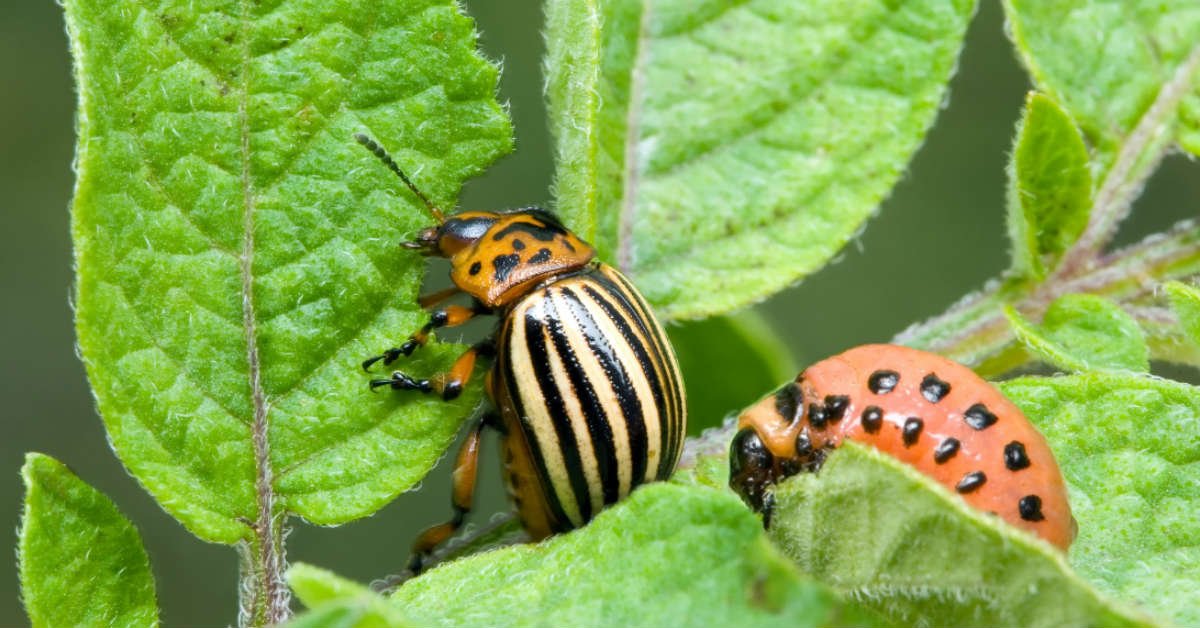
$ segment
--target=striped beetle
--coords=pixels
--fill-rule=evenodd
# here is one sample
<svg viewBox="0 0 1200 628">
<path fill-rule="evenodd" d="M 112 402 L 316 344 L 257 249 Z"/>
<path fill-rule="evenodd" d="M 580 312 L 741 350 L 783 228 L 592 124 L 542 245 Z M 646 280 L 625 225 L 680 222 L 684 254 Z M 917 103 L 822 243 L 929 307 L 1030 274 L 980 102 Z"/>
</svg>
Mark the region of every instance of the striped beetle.
<svg viewBox="0 0 1200 628">
<path fill-rule="evenodd" d="M 685 399 L 679 367 L 664 332 L 641 295 L 616 269 L 594 260 L 596 250 L 568 230 L 551 213 L 535 207 L 506 212 L 465 211 L 446 217 L 410 180 L 380 145 L 362 134 L 354 138 L 371 151 L 424 203 L 438 224 L 423 230 L 405 247 L 450 260 L 452 288 L 420 297 L 419 306 L 431 309 L 462 293 L 472 298 L 471 306 L 449 305 L 432 310 L 429 321 L 403 343 L 363 362 L 364 370 L 381 361 L 387 365 L 423 346 L 434 329 L 459 325 L 481 314 L 498 317 L 497 332 L 466 350 L 446 373 L 418 380 L 399 370 L 387 378 L 371 380 L 370 386 L 439 394 L 447 400 L 457 397 L 472 374 L 477 358 L 494 358 L 484 386 L 492 407 L 475 420 L 459 452 L 453 473 L 452 520 L 428 528 L 414 541 L 409 570 L 418 574 L 429 555 L 461 526 L 472 505 L 481 435 L 488 426 L 501 432 L 505 483 L 523 527 L 534 540 L 582 526 L 603 508 L 621 499 L 642 483 L 667 479 L 677 463 L 686 431 Z"/>
</svg>

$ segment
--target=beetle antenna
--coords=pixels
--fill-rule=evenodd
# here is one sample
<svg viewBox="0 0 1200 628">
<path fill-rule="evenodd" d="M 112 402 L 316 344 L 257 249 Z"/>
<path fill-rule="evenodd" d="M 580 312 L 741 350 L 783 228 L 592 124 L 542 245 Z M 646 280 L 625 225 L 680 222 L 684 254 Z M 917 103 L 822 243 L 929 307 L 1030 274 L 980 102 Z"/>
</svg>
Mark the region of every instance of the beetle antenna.
<svg viewBox="0 0 1200 628">
<path fill-rule="evenodd" d="M 427 207 L 438 223 L 445 223 L 444 213 L 435 205 L 412 182 L 380 144 L 364 134 L 356 133 L 354 137 L 356 141 L 369 150 L 382 162 L 400 178 L 403 182 Z"/>
</svg>

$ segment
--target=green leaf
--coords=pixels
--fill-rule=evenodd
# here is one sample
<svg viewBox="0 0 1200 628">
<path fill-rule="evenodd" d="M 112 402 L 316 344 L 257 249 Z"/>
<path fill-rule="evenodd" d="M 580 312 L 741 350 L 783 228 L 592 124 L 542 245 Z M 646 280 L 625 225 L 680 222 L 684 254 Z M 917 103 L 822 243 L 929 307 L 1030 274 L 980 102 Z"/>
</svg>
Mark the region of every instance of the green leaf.
<svg viewBox="0 0 1200 628">
<path fill-rule="evenodd" d="M 602 258 L 624 270 L 667 319 L 696 318 L 726 312 L 774 293 L 825 264 L 856 233 L 899 177 L 940 107 L 974 4 L 973 0 L 894 2 L 871 0 L 850 5 L 837 0 L 806 2 L 691 0 L 563 0 L 548 9 L 547 90 L 558 148 L 557 193 L 559 211 L 582 229 L 594 229 Z"/>
<path fill-rule="evenodd" d="M 30 452 L 21 471 L 26 490 L 23 519 L 19 535 L 19 561 L 22 599 L 33 626 L 150 626 L 159 624 L 155 586 L 148 559 L 137 530 L 118 510 L 108 497 L 82 481 L 63 464 L 48 456 Z"/>
<path fill-rule="evenodd" d="M 1009 165 L 1008 223 L 1013 244 L 1014 269 L 1022 274 L 1041 278 L 1048 269 L 1053 269 L 1057 260 L 1078 238 L 1087 224 L 1091 201 L 1092 183 L 1087 149 L 1079 132 L 1070 118 L 1052 99 L 1031 91 L 1027 96 L 1023 118 L 1019 126 L 1014 153 Z"/>
<path fill-rule="evenodd" d="M 1200 489 L 1200 390 L 1192 386 L 1146 376 L 1109 373 L 1093 373 L 1051 378 L 1022 378 L 1001 384 L 1002 391 L 1023 410 L 1051 442 L 1070 489 L 1071 504 L 1080 531 L 1071 551 L 1071 562 L 1079 572 L 1109 594 L 1133 601 L 1178 625 L 1200 625 L 1200 610 L 1195 593 L 1200 590 Z"/>
<path fill-rule="evenodd" d="M 325 525 L 367 515 L 422 479 L 479 397 L 477 386 L 453 405 L 405 394 L 370 394 L 359 362 L 414 332 L 426 318 L 413 303 L 424 262 L 397 244 L 431 221 L 423 205 L 351 137 L 360 131 L 379 139 L 429 196 L 449 208 L 462 181 L 511 148 L 510 125 L 494 97 L 497 68 L 477 55 L 473 25 L 452 0 L 245 3 L 226 0 L 211 3 L 68 0 L 65 5 L 80 99 L 73 233 L 77 258 L 77 328 L 81 350 L 111 441 L 127 467 L 171 513 L 202 539 L 230 543 L 252 535 L 247 522 L 288 510 Z M 458 348 L 433 345 L 402 367 L 422 376 L 446 366 Z"/>
<path fill-rule="evenodd" d="M 1130 0 L 1122 2 L 1104 2 L 1096 0 L 1004 0 L 1012 37 L 1038 88 L 1063 105 L 1077 121 L 1088 141 L 1097 149 L 1101 169 L 1107 169 L 1117 151 L 1150 108 L 1165 84 L 1173 84 L 1170 101 L 1190 93 L 1184 107 L 1171 106 L 1155 115 L 1150 133 L 1161 134 L 1168 144 L 1175 137 L 1189 138 L 1184 145 L 1195 152 L 1200 120 L 1195 114 L 1200 98 L 1200 83 L 1196 82 L 1194 67 L 1178 77 L 1177 71 L 1196 63 L 1200 48 L 1200 8 L 1194 0 Z"/>
<path fill-rule="evenodd" d="M 1194 344 L 1200 345 L 1200 290 L 1181 282 L 1168 282 L 1164 287 L 1182 329 Z"/>
<path fill-rule="evenodd" d="M 1035 626 L 1144 625 L 1146 620 L 1107 601 L 1069 569 L 1063 556 L 1050 546 L 966 504 L 961 499 L 904 463 L 870 448 L 848 443 L 829 456 L 820 474 L 801 474 L 782 483 L 776 490 L 776 508 L 769 535 L 806 572 L 861 601 L 900 625 L 985 626 Z"/>
<path fill-rule="evenodd" d="M 1052 303 L 1044 315 L 1041 326 L 1036 326 L 1024 319 L 1010 306 L 1006 312 L 1018 339 L 1043 360 L 1063 370 L 1080 372 L 1095 370 L 1123 370 L 1145 372 L 1149 371 L 1149 352 L 1142 330 L 1131 316 L 1117 305 L 1101 297 L 1084 294 L 1074 294 L 1061 297 Z"/>
<path fill-rule="evenodd" d="M 682 323 L 668 328 L 669 336 L 682 370 L 689 407 L 688 433 L 695 435 L 708 428 L 721 425 L 726 417 L 744 407 L 767 391 L 795 376 L 796 367 L 784 343 L 762 317 L 750 310 L 738 314 Z"/>
<path fill-rule="evenodd" d="M 843 602 L 824 587 L 803 577 L 765 541 L 760 522 L 733 495 L 709 489 L 658 483 L 642 487 L 620 504 L 603 512 L 590 525 L 539 544 L 505 548 L 447 564 L 402 586 L 392 599 L 421 625 L 495 625 L 786 626 L 871 625 L 879 622 L 852 602 Z"/>
<path fill-rule="evenodd" d="M 546 48 L 544 68 L 546 85 L 547 113 L 555 141 L 557 215 L 588 242 L 596 242 L 600 185 L 589 174 L 597 171 L 599 162 L 612 159 L 600 150 L 600 125 L 618 125 L 619 121 L 608 119 L 601 121 L 600 116 L 604 114 L 611 118 L 613 109 L 601 107 L 601 95 L 598 89 L 601 63 L 601 15 L 596 0 L 550 0 L 544 3 L 546 16 Z M 609 55 L 625 52 L 609 50 Z"/>
<path fill-rule="evenodd" d="M 407 620 L 401 610 L 382 596 L 357 583 L 350 581 L 328 571 L 307 564 L 297 564 L 288 571 L 287 580 L 293 591 L 310 611 L 297 617 L 287 624 L 293 628 L 322 628 L 330 626 L 350 628 L 401 627 L 418 625 Z"/>
</svg>

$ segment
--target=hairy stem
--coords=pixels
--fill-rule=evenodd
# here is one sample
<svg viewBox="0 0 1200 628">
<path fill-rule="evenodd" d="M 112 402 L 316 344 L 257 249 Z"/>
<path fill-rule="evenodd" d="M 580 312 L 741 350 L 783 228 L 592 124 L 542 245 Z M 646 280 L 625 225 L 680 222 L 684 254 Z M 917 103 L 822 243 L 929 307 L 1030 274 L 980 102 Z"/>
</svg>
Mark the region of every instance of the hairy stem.
<svg viewBox="0 0 1200 628">
<path fill-rule="evenodd" d="M 979 292 L 964 299 L 939 316 L 906 329 L 894 338 L 893 342 L 936 352 L 961 362 L 977 367 L 986 374 L 998 374 L 1009 361 L 1006 351 L 1015 338 L 1003 314 L 1003 306 L 1010 303 L 1025 317 L 1037 320 L 1054 300 L 1066 294 L 1091 293 L 1126 303 L 1151 294 L 1162 282 L 1200 274 L 1200 223 L 1189 220 L 1177 224 L 1167 233 L 1150 236 L 1138 244 L 1090 259 L 1091 263 L 1077 266 L 1075 274 L 1057 277 L 1035 287 L 1015 282 L 993 282 Z"/>
<path fill-rule="evenodd" d="M 276 512 L 268 433 L 268 405 L 262 384 L 254 294 L 253 264 L 255 248 L 255 193 L 251 168 L 249 105 L 250 35 L 248 31 L 251 5 L 249 0 L 241 2 L 242 81 L 238 113 L 241 141 L 240 147 L 242 167 L 241 178 L 244 211 L 243 228 L 243 248 L 240 258 L 242 281 L 243 326 L 253 405 L 253 417 L 251 425 L 256 474 L 257 518 L 251 525 L 255 538 L 242 550 L 242 577 L 239 621 L 241 625 L 261 626 L 281 623 L 290 617 L 290 593 L 283 581 L 284 557 L 282 516 Z"/>
</svg>

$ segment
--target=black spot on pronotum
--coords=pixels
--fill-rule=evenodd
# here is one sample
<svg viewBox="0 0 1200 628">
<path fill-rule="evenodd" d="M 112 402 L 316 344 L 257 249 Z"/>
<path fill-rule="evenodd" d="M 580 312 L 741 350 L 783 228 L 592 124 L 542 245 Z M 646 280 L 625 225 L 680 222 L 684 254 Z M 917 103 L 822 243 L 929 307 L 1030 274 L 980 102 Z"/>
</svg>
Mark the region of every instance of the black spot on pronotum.
<svg viewBox="0 0 1200 628">
<path fill-rule="evenodd" d="M 501 282 L 505 281 L 511 272 L 518 264 L 520 260 L 518 254 L 508 254 L 495 257 L 492 261 L 493 266 L 495 270 L 494 277 L 497 282 Z"/>
<path fill-rule="evenodd" d="M 964 420 L 968 425 L 977 430 L 984 430 L 997 422 L 997 416 L 987 409 L 985 405 L 981 403 L 977 403 L 968 408 L 964 415 Z"/>
<path fill-rule="evenodd" d="M 949 383 L 939 378 L 933 373 L 929 373 L 923 379 L 920 386 L 921 392 L 925 399 L 932 403 L 936 403 L 940 401 L 950 392 L 951 388 Z"/>
<path fill-rule="evenodd" d="M 1004 460 L 1006 468 L 1011 471 L 1018 471 L 1029 467 L 1031 463 L 1028 457 L 1023 443 L 1016 441 L 1012 441 L 1005 446 L 1004 451 Z"/>
<path fill-rule="evenodd" d="M 822 429 L 825 427 L 828 417 L 824 407 L 814 403 L 808 405 L 808 419 L 810 424 L 817 429 Z"/>
<path fill-rule="evenodd" d="M 869 406 L 862 411 L 861 422 L 864 429 L 867 433 L 873 434 L 878 432 L 882 425 L 882 420 L 883 414 L 881 409 L 877 406 Z"/>
<path fill-rule="evenodd" d="M 960 448 L 960 441 L 951 437 L 944 440 L 934 449 L 934 459 L 937 464 L 943 464 L 955 456 L 958 452 Z"/>
<path fill-rule="evenodd" d="M 850 401 L 849 396 L 845 395 L 827 395 L 824 399 L 824 408 L 829 421 L 835 422 L 843 418 Z"/>
<path fill-rule="evenodd" d="M 871 374 L 868 380 L 868 386 L 871 391 L 876 394 L 885 394 L 890 392 L 895 388 L 899 381 L 899 372 L 888 370 L 878 370 Z"/>
<path fill-rule="evenodd" d="M 519 251 L 525 249 L 526 247 L 525 243 L 519 239 L 514 239 L 511 244 L 513 249 Z"/>
<path fill-rule="evenodd" d="M 921 432 L 923 428 L 923 421 L 917 417 L 908 417 L 902 427 L 902 436 L 903 442 L 906 447 L 910 447 L 918 441 Z"/>
<path fill-rule="evenodd" d="M 955 487 L 958 493 L 963 494 L 971 493 L 984 485 L 987 480 L 986 475 L 981 471 L 976 471 L 965 474 Z"/>
<path fill-rule="evenodd" d="M 477 275 L 482 269 L 482 265 L 480 261 L 476 261 L 471 264 L 468 271 L 471 276 Z"/>
<path fill-rule="evenodd" d="M 789 382 L 779 389 L 774 396 L 776 410 L 783 419 L 790 422 L 796 419 L 802 403 L 802 394 L 798 385 Z"/>
<path fill-rule="evenodd" d="M 547 248 L 541 248 L 532 256 L 526 261 L 529 263 L 537 264 L 549 261 L 552 255 L 551 251 Z"/>
<path fill-rule="evenodd" d="M 1041 521 L 1045 519 L 1044 515 L 1041 510 L 1042 505 L 1042 501 L 1039 496 L 1030 494 L 1021 498 L 1018 503 L 1018 509 L 1021 518 L 1026 521 Z"/>
</svg>

